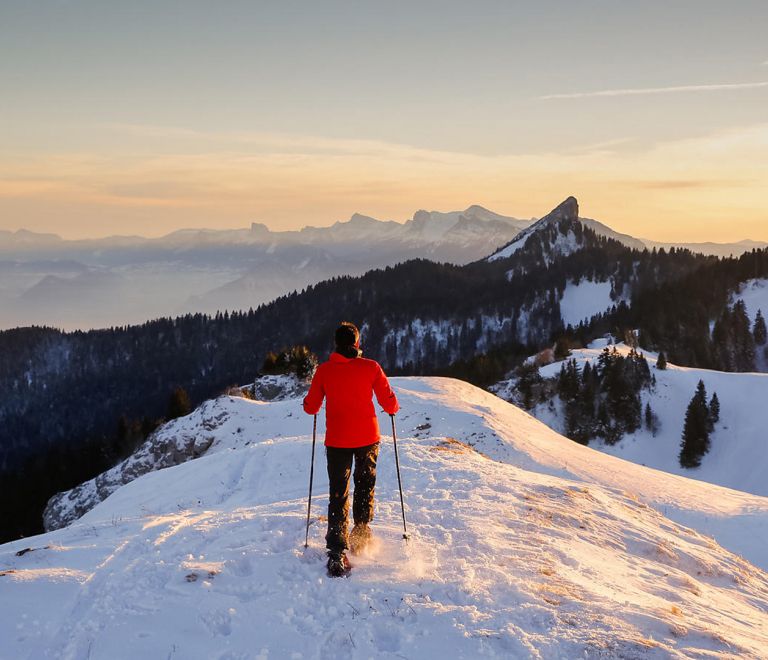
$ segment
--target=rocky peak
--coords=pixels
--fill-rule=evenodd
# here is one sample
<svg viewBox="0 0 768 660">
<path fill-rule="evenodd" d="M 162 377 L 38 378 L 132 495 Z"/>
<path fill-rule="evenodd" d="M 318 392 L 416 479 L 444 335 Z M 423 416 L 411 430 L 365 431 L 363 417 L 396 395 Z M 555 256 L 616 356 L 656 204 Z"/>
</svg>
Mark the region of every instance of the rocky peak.
<svg viewBox="0 0 768 660">
<path fill-rule="evenodd" d="M 575 197 L 570 196 L 541 220 L 546 221 L 572 220 L 574 221 L 578 219 L 579 209 L 578 203 Z"/>
</svg>

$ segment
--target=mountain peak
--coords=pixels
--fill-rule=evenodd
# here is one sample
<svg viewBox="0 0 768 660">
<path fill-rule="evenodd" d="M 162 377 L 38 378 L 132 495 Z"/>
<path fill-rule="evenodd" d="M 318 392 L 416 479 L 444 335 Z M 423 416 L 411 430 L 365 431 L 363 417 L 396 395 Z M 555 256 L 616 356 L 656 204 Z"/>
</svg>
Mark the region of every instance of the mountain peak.
<svg viewBox="0 0 768 660">
<path fill-rule="evenodd" d="M 557 221 L 562 219 L 577 220 L 579 216 L 579 208 L 577 198 L 570 196 L 541 220 Z"/>
<path fill-rule="evenodd" d="M 566 231 L 570 236 L 563 235 L 549 240 L 554 241 L 552 251 L 563 254 L 569 253 L 577 249 L 572 240 L 570 227 L 575 223 L 579 222 L 579 211 L 578 202 L 575 197 L 570 196 L 545 216 L 518 234 L 512 241 L 488 258 L 489 262 L 510 256 L 525 245 L 529 237 L 534 234 L 552 233 L 553 229 L 557 232 Z M 562 222 L 566 223 L 567 230 L 562 229 Z"/>
<path fill-rule="evenodd" d="M 350 224 L 361 226 L 367 225 L 378 224 L 382 224 L 377 220 L 369 216 L 363 215 L 358 213 L 354 213 L 351 217 L 349 221 Z"/>
</svg>

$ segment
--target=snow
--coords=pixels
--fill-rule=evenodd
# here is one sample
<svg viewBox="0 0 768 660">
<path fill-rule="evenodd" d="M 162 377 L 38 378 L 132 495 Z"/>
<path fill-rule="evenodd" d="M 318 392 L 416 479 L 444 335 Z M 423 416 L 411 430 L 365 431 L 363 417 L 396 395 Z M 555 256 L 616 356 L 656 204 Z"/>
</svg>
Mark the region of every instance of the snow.
<svg viewBox="0 0 768 660">
<path fill-rule="evenodd" d="M 740 299 L 744 301 L 750 320 L 753 324 L 758 310 L 762 310 L 763 317 L 768 316 L 768 280 L 762 279 L 752 279 L 742 284 L 739 293 L 733 297 L 732 303 Z"/>
<path fill-rule="evenodd" d="M 656 370 L 657 353 L 641 351 L 647 359 L 657 382 L 655 388 L 641 393 L 643 411 L 648 403 L 660 421 L 660 430 L 655 436 L 644 428 L 612 446 L 597 442 L 590 446 L 623 459 L 675 474 L 768 497 L 768 481 L 764 478 L 768 468 L 768 424 L 763 411 L 768 395 L 768 374 L 731 373 L 680 367 L 669 363 L 665 371 Z M 716 391 L 720 404 L 720 418 L 710 439 L 710 451 L 703 457 L 701 468 L 681 469 L 678 459 L 686 409 L 700 380 L 704 382 L 708 398 Z M 564 430 L 564 414 L 557 398 L 552 404 L 540 404 L 531 412 L 535 417 L 560 433 Z M 573 350 L 571 356 L 582 369 L 586 361 L 594 364 L 604 347 L 614 348 L 604 340 L 599 340 L 587 349 Z M 543 378 L 556 378 L 563 363 L 557 362 L 540 369 Z M 622 344 L 615 346 L 624 356 L 631 350 Z M 500 389 L 499 394 L 509 396 L 509 390 Z"/>
<path fill-rule="evenodd" d="M 501 259 L 507 258 L 511 256 L 525 245 L 530 234 L 523 232 L 520 233 L 508 246 L 496 253 L 488 257 L 487 261 L 492 262 Z"/>
<path fill-rule="evenodd" d="M 604 312 L 616 303 L 610 298 L 611 282 L 596 282 L 584 280 L 576 284 L 569 282 L 563 294 L 560 304 L 561 315 L 564 325 L 576 327 L 581 321 L 588 320 L 596 314 Z"/>
<path fill-rule="evenodd" d="M 735 552 L 766 568 L 768 499 L 651 470 L 572 443 L 514 406 L 463 382 L 440 378 L 391 379 L 403 407 L 397 417 L 398 443 L 411 542 L 404 544 L 392 442 L 385 437 L 381 448 L 374 529 L 377 541 L 369 555 L 356 558 L 352 578 L 335 580 L 325 578 L 323 544 L 326 487 L 321 450 L 317 459 L 309 549 L 303 550 L 312 424 L 296 400 L 266 403 L 222 396 L 214 403 L 226 414 L 217 428 L 198 430 L 214 437 L 210 450 L 199 459 L 143 476 L 124 486 L 69 528 L 0 546 L 0 632 L 4 657 L 81 659 L 192 658 L 226 660 L 284 658 L 504 658 L 544 660 L 558 658 L 756 658 L 768 656 L 768 576 Z M 178 422 L 190 433 L 200 421 L 194 414 Z M 381 416 L 383 432 L 391 428 L 388 417 Z M 722 543 L 703 534 L 709 528 Z"/>
</svg>

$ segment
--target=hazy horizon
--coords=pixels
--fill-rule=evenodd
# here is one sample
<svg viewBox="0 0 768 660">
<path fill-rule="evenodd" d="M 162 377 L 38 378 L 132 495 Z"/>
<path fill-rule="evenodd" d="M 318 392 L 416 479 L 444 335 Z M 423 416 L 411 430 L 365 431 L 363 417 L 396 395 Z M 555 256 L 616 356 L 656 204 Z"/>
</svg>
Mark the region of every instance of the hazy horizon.
<svg viewBox="0 0 768 660">
<path fill-rule="evenodd" d="M 17 230 L 0 230 L 14 233 L 27 231 L 39 235 L 54 235 L 65 241 L 96 241 L 117 238 L 135 238 L 153 240 L 165 238 L 175 233 L 187 231 L 193 232 L 200 231 L 246 231 L 252 229 L 250 224 L 246 226 L 218 227 L 201 226 L 197 227 L 179 227 L 167 233 L 152 235 L 130 234 L 109 234 L 75 237 L 55 232 L 36 232 L 23 227 Z M 317 229 L 328 228 L 335 224 L 344 224 L 350 222 L 355 215 L 369 217 L 379 222 L 393 222 L 402 225 L 413 219 L 413 215 L 403 220 L 398 219 L 386 220 L 379 219 L 364 213 L 353 213 L 350 217 L 330 223 L 324 226 L 306 225 L 297 229 L 274 229 L 264 222 L 254 224 L 264 224 L 272 233 L 283 232 L 299 232 L 303 229 Z M 727 241 L 703 241 L 683 239 L 676 241 L 667 241 L 650 236 L 628 234 L 634 238 L 655 243 L 705 243 L 734 244 L 752 242 L 768 242 L 748 237 Z M 545 216 L 546 213 L 528 218 L 500 213 L 494 209 L 485 209 L 502 216 L 518 220 L 528 220 L 535 221 Z M 430 213 L 446 214 L 465 211 L 472 206 L 481 206 L 479 205 L 471 205 L 465 209 L 457 209 L 435 210 L 419 209 L 413 213 L 420 211 L 426 211 Z M 613 229 L 609 224 L 601 223 Z M 588 217 L 580 214 L 582 218 Z"/>
</svg>

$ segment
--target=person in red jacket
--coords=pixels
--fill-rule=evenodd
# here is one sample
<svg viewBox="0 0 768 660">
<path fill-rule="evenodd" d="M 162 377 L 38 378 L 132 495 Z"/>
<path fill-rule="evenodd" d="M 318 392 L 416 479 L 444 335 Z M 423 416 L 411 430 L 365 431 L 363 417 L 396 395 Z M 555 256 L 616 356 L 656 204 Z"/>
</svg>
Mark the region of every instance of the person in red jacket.
<svg viewBox="0 0 768 660">
<path fill-rule="evenodd" d="M 336 576 L 345 574 L 351 566 L 345 554 L 348 546 L 354 555 L 360 551 L 370 542 L 371 534 L 369 527 L 373 514 L 376 463 L 381 435 L 373 402 L 373 393 L 386 413 L 393 415 L 399 410 L 399 404 L 380 365 L 376 361 L 362 358 L 359 346 L 359 331 L 353 324 L 344 322 L 335 332 L 335 350 L 327 361 L 318 367 L 303 405 L 305 412 L 316 415 L 326 399 L 326 433 L 325 440 L 329 486 L 328 529 L 326 537 L 329 575 Z M 348 505 L 350 478 L 354 461 L 353 529 L 348 539 Z"/>
</svg>

